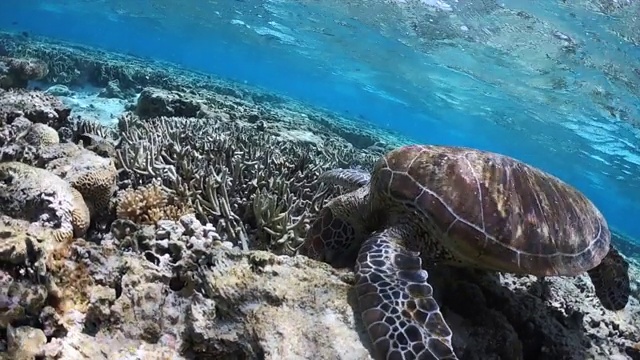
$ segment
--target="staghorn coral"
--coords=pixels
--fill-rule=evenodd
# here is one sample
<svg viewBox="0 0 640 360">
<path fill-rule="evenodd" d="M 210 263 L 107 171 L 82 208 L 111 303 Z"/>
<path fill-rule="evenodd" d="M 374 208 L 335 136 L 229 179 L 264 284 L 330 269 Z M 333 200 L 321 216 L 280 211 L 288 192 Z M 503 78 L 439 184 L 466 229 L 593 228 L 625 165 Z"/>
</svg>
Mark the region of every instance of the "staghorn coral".
<svg viewBox="0 0 640 360">
<path fill-rule="evenodd" d="M 370 166 L 375 156 L 340 143 L 327 143 L 322 149 L 307 143 L 293 143 L 259 130 L 252 125 L 225 121 L 217 117 L 204 119 L 159 117 L 143 121 L 130 114 L 120 118 L 121 145 L 117 152 L 119 165 L 134 187 L 146 184 L 155 179 L 162 179 L 162 187 L 193 207 L 202 222 L 210 222 L 217 225 L 220 234 L 224 234 L 232 241 L 244 248 L 264 248 L 291 253 L 304 237 L 316 189 L 315 179 L 322 170 L 332 166 L 356 163 Z"/>
<path fill-rule="evenodd" d="M 119 136 L 116 130 L 112 127 L 106 126 L 94 120 L 78 119 L 74 118 L 70 125 L 71 129 L 67 129 L 71 135 L 68 140 L 78 144 L 88 150 L 92 151 L 101 157 L 116 158 L 116 151 L 115 149 L 119 142 Z"/>
<path fill-rule="evenodd" d="M 0 163 L 0 213 L 9 216 L 25 220 L 53 230 L 52 235 L 56 240 L 63 241 L 70 238 L 83 236 L 87 231 L 90 220 L 89 210 L 81 194 L 68 183 L 56 175 L 49 171 L 18 162 Z"/>
<path fill-rule="evenodd" d="M 177 220 L 184 215 L 192 211 L 189 207 L 182 204 L 165 191 L 159 183 L 155 182 L 135 189 L 131 188 L 122 191 L 118 196 L 116 212 L 118 218 L 132 221 L 138 224 L 155 224 L 157 221 L 166 219 L 173 220 Z"/>
<path fill-rule="evenodd" d="M 75 119 L 75 121 L 71 124 L 73 132 L 75 135 L 74 142 L 79 142 L 83 136 L 88 135 L 94 136 L 105 140 L 114 143 L 114 144 L 118 142 L 119 136 L 118 132 L 114 127 L 106 126 L 94 120 L 79 119 Z"/>
<path fill-rule="evenodd" d="M 114 144 L 110 141 L 97 135 L 87 133 L 82 134 L 78 135 L 78 140 L 81 145 L 88 150 L 92 151 L 98 155 L 103 157 L 114 158 L 116 157 L 116 150 Z"/>
</svg>

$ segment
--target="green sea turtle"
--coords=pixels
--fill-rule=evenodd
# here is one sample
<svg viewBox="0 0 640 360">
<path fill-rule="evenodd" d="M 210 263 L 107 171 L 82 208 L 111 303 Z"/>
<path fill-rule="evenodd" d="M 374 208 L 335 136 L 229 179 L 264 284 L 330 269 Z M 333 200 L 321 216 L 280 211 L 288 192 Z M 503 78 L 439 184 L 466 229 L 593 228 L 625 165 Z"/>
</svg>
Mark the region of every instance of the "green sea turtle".
<svg viewBox="0 0 640 360">
<path fill-rule="evenodd" d="M 362 320 L 373 343 L 376 359 L 457 359 L 451 344 L 452 333 L 441 313 L 421 262 L 437 263 L 503 272 L 541 276 L 574 276 L 587 272 L 595 287 L 597 296 L 605 308 L 618 311 L 626 306 L 630 292 L 628 265 L 610 243 L 610 231 L 602 214 L 582 193 L 550 174 L 507 156 L 469 148 L 438 146 L 405 146 L 389 152 L 377 162 L 371 174 L 359 170 L 335 169 L 322 174 L 319 181 L 346 185 L 355 190 L 332 199 L 321 211 L 312 225 L 300 250 L 301 254 L 339 266 L 355 265 L 357 293 Z"/>
</svg>

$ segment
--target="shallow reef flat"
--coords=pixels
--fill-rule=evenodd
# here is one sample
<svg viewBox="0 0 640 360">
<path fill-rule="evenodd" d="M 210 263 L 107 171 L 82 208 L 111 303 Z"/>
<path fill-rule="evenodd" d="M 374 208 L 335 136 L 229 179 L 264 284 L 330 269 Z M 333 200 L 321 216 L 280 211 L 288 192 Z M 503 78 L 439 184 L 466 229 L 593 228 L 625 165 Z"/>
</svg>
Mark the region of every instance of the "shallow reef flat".
<svg viewBox="0 0 640 360">
<path fill-rule="evenodd" d="M 170 65 L 64 43 L 0 33 L 0 214 L 0 356 L 9 359 L 318 359 L 371 359 L 370 343 L 359 319 L 353 291 L 354 276 L 349 269 L 337 269 L 295 253 L 319 208 L 345 189 L 318 185 L 318 174 L 333 167 L 361 167 L 368 170 L 381 154 L 411 140 L 260 90 L 179 69 Z M 632 261 L 633 296 L 624 311 L 608 312 L 599 303 L 588 277 L 544 279 L 438 267 L 429 272 L 444 315 L 454 332 L 454 346 L 461 359 L 640 359 L 639 266 Z"/>
</svg>

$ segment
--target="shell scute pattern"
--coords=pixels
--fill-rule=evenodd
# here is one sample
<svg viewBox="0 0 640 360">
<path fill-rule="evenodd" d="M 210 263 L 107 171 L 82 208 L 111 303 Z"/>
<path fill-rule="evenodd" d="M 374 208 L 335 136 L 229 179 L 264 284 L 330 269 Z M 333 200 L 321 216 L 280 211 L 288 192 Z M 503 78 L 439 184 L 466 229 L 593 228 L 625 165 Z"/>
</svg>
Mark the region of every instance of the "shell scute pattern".
<svg viewBox="0 0 640 360">
<path fill-rule="evenodd" d="M 467 261 L 507 271 L 542 275 L 576 275 L 597 264 L 607 254 L 609 243 L 608 228 L 601 214 L 586 197 L 562 181 L 509 157 L 465 148 L 445 148 L 426 146 L 414 146 L 395 150 L 379 161 L 374 169 L 371 192 L 384 194 L 423 213 L 438 225 L 438 229 L 451 243 L 454 253 Z"/>
<path fill-rule="evenodd" d="M 507 156 L 467 148 L 432 146 L 406 146 L 390 152 L 376 163 L 369 182 L 357 190 L 337 197 L 328 202 L 310 228 L 300 253 L 335 265 L 355 263 L 356 290 L 363 322 L 374 346 L 377 359 L 456 359 L 451 340 L 451 331 L 444 319 L 428 282 L 428 274 L 421 261 L 540 276 L 555 275 L 573 276 L 587 272 L 603 307 L 609 310 L 622 310 L 628 302 L 630 294 L 628 263 L 610 244 L 610 233 L 603 215 L 586 197 L 557 178 Z M 339 169 L 325 173 L 323 181 L 341 185 L 349 181 L 351 172 Z M 348 254 L 359 248 L 355 261 L 351 261 Z M 357 184 L 359 177 L 351 180 L 353 186 Z"/>
</svg>

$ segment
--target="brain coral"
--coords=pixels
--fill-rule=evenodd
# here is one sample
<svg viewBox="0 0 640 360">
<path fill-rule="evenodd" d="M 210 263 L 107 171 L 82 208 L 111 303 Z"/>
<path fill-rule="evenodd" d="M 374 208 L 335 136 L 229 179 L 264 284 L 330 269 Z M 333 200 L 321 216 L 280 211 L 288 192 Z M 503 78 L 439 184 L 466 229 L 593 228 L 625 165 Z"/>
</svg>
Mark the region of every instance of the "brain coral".
<svg viewBox="0 0 640 360">
<path fill-rule="evenodd" d="M 60 142 L 59 136 L 56 130 L 49 126 L 45 124 L 39 123 L 34 123 L 25 134 L 24 140 L 31 145 L 39 147 L 51 145 L 56 144 Z"/>
<path fill-rule="evenodd" d="M 83 236 L 88 228 L 90 220 L 89 210 L 81 194 L 63 179 L 49 171 L 18 162 L 0 163 L 0 213 L 14 218 L 21 219 L 53 229 L 53 237 L 60 241 L 68 240 L 74 236 L 78 237 Z"/>
<path fill-rule="evenodd" d="M 72 186 L 80 192 L 87 203 L 92 215 L 106 214 L 109 210 L 110 199 L 115 190 L 117 173 L 113 159 L 99 156 L 96 153 L 77 146 L 76 150 L 71 152 L 67 149 L 67 156 L 60 157 L 51 161 L 46 164 L 45 168 L 69 182 Z"/>
</svg>

